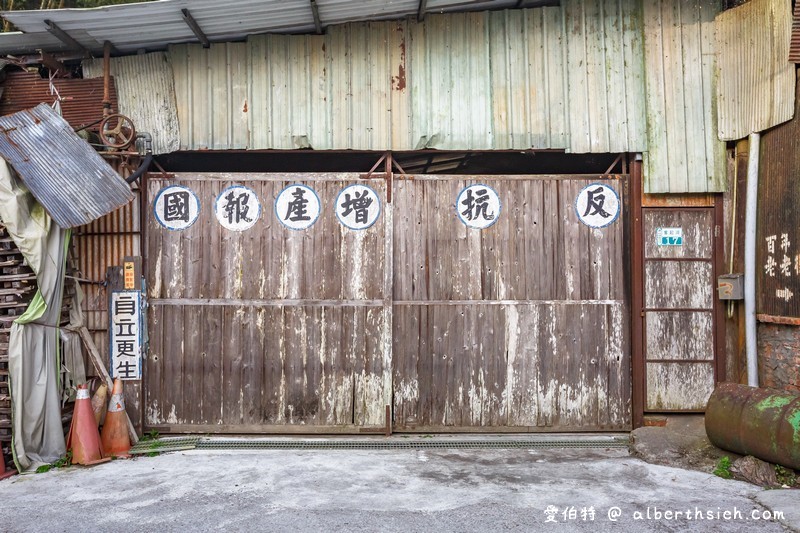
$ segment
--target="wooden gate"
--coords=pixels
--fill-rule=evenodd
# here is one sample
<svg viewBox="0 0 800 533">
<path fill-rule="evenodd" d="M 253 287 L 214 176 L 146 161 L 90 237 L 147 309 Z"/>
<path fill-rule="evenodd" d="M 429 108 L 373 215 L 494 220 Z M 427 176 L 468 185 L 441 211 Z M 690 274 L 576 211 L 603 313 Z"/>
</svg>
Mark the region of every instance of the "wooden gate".
<svg viewBox="0 0 800 533">
<path fill-rule="evenodd" d="M 148 187 L 147 266 L 150 347 L 145 368 L 145 426 L 167 432 L 355 432 L 384 427 L 386 405 L 391 406 L 395 431 L 456 431 L 625 430 L 631 426 L 631 397 L 627 237 L 627 177 L 569 176 L 421 176 L 395 181 L 388 199 L 385 179 L 363 180 L 356 174 L 228 175 L 176 175 L 173 180 L 150 176 Z M 376 223 L 366 231 L 346 229 L 334 213 L 338 192 L 351 183 L 368 183 L 380 199 L 382 211 Z M 296 232 L 280 224 L 273 205 L 279 192 L 291 184 L 305 184 L 318 192 L 322 215 L 310 229 Z M 595 230 L 579 222 L 573 202 L 581 189 L 600 180 L 622 197 L 622 217 L 607 227 Z M 467 228 L 455 214 L 456 197 L 468 184 L 484 182 L 497 192 L 503 208 L 495 224 L 483 230 Z M 224 229 L 214 216 L 214 200 L 231 185 L 247 185 L 261 201 L 261 213 L 252 227 L 242 232 Z M 195 192 L 200 209 L 196 223 L 176 232 L 158 224 L 153 209 L 160 189 L 177 184 Z"/>
<path fill-rule="evenodd" d="M 398 183 L 395 188 L 394 285 L 394 410 L 396 428 L 430 431 L 467 429 L 512 430 L 517 431 L 625 429 L 631 425 L 629 340 L 624 221 L 620 219 L 603 229 L 593 229 L 579 222 L 574 201 L 581 189 L 599 180 L 594 178 L 482 176 L 465 180 L 463 176 L 425 176 Z M 465 186 L 482 181 L 497 191 L 502 203 L 502 211 L 495 224 L 484 230 L 468 229 L 455 215 L 454 200 Z M 605 181 L 624 199 L 627 195 L 625 181 Z"/>
</svg>

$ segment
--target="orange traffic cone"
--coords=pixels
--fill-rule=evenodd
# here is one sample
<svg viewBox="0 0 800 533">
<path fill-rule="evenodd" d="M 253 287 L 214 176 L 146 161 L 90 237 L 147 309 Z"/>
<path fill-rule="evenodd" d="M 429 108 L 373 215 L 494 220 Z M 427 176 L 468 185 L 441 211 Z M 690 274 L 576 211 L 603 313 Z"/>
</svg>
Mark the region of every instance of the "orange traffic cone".
<svg viewBox="0 0 800 533">
<path fill-rule="evenodd" d="M 67 448 L 72 451 L 72 464 L 92 465 L 110 460 L 104 457 L 99 433 L 95 421 L 95 417 L 92 410 L 88 384 L 78 385 L 71 427 L 67 441 Z"/>
<path fill-rule="evenodd" d="M 111 397 L 101 435 L 102 445 L 107 455 L 119 457 L 129 457 L 128 453 L 131 447 L 127 424 L 127 416 L 125 410 L 122 382 L 118 377 L 114 383 Z"/>
<path fill-rule="evenodd" d="M 5 464 L 5 459 L 0 451 L 0 480 L 2 480 L 12 476 L 16 474 L 16 470 L 12 469 L 6 471 Z"/>
</svg>

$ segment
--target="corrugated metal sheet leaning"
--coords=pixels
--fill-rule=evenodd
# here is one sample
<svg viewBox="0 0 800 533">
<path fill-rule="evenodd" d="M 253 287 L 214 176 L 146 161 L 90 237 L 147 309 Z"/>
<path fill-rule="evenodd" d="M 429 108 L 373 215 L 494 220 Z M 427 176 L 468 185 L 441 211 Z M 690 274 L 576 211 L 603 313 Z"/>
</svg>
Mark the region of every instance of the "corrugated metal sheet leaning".
<svg viewBox="0 0 800 533">
<path fill-rule="evenodd" d="M 0 154 L 11 164 L 27 187 L 61 228 L 70 228 L 88 223 L 124 205 L 134 198 L 129 187 L 101 156 L 73 131 L 69 124 L 44 103 L 34 108 L 0 118 Z"/>
<path fill-rule="evenodd" d="M 721 140 L 735 140 L 745 138 L 751 133 L 763 131 L 790 120 L 794 114 L 795 82 L 795 65 L 787 60 L 789 53 L 792 29 L 792 16 L 790 2 L 782 0 L 752 0 L 742 5 L 719 14 L 716 19 L 719 55 L 718 76 L 718 135 Z"/>
</svg>

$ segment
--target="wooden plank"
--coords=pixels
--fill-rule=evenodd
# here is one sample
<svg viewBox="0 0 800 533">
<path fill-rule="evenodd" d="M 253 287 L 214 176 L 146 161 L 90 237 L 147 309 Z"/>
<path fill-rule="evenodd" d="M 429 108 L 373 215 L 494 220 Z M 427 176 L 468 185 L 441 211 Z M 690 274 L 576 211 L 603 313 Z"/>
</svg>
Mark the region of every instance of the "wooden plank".
<svg viewBox="0 0 800 533">
<path fill-rule="evenodd" d="M 643 231 L 645 254 L 645 258 L 700 258 L 711 259 L 713 254 L 714 239 L 713 234 L 713 209 L 705 209 L 663 210 L 654 209 L 644 209 Z M 681 228 L 683 232 L 683 244 L 679 246 L 657 246 L 656 233 L 658 228 Z"/>
<path fill-rule="evenodd" d="M 712 267 L 711 263 L 699 262 L 649 261 L 645 263 L 645 308 L 668 308 L 672 309 L 687 308 L 692 309 L 696 308 L 711 309 L 713 305 L 713 296 L 714 281 L 712 277 Z"/>
<path fill-rule="evenodd" d="M 647 360 L 672 359 L 701 360 L 714 360 L 713 331 L 713 316 L 710 312 L 647 312 L 645 316 L 645 352 Z"/>
<path fill-rule="evenodd" d="M 692 364 L 647 362 L 646 366 L 647 384 L 647 410 L 664 411 L 678 410 L 685 411 L 704 411 L 708 399 L 714 388 L 714 362 Z"/>
</svg>

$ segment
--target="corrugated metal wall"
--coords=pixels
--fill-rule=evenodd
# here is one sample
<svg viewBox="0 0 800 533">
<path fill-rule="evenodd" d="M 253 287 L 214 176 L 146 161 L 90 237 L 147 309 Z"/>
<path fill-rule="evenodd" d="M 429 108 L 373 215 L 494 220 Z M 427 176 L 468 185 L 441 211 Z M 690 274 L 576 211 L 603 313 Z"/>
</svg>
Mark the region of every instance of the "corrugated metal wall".
<svg viewBox="0 0 800 533">
<path fill-rule="evenodd" d="M 426 16 L 424 24 L 407 21 L 359 23 L 329 27 L 324 36 L 253 36 L 245 43 L 173 46 L 168 53 L 169 61 L 152 65 L 147 55 L 123 58 L 144 71 L 157 68 L 162 81 L 164 64 L 172 66 L 179 129 L 165 126 L 157 132 L 163 138 L 159 152 L 181 149 L 313 149 L 408 150 L 427 148 L 462 150 L 547 148 L 578 152 L 650 152 L 645 169 L 646 192 L 716 192 L 724 189 L 724 145 L 716 139 L 713 19 L 719 8 L 717 0 L 645 0 L 608 0 L 598 2 L 563 1 L 561 7 Z M 120 79 L 120 100 L 154 101 L 146 83 L 138 84 L 135 96 L 124 90 Z"/>
<path fill-rule="evenodd" d="M 577 152 L 642 151 L 645 147 L 641 20 L 631 0 L 609 0 L 587 7 L 576 1 L 567 2 L 567 7 L 429 16 L 424 23 L 378 22 L 331 27 L 325 36 L 255 36 L 245 44 L 219 44 L 205 50 L 196 44 L 171 47 L 179 114 L 182 127 L 181 147 L 185 149 L 225 148 L 284 149 L 312 147 L 316 149 L 503 149 L 554 148 Z"/>
<path fill-rule="evenodd" d="M 644 163 L 645 193 L 724 191 L 725 185 L 725 146 L 716 136 L 714 18 L 720 8 L 719 0 L 645 0 L 644 6 L 645 46 L 648 148 Z"/>
<path fill-rule="evenodd" d="M 115 58 L 111 63 L 111 74 L 115 79 L 119 102 L 119 113 L 130 117 L 138 131 L 150 133 L 153 137 L 154 153 L 168 153 L 179 149 L 178 136 L 180 128 L 176 111 L 175 91 L 172 68 L 166 54 L 159 52 L 148 54 Z M 84 78 L 103 77 L 103 59 L 95 59 L 83 62 Z"/>
<path fill-rule="evenodd" d="M 791 2 L 784 0 L 752 0 L 743 5 L 719 14 L 717 18 L 717 37 L 719 49 L 718 134 L 721 139 L 734 140 L 746 137 L 751 133 L 763 131 L 791 119 L 794 114 L 795 76 L 795 65 L 788 62 L 792 23 Z"/>
</svg>

